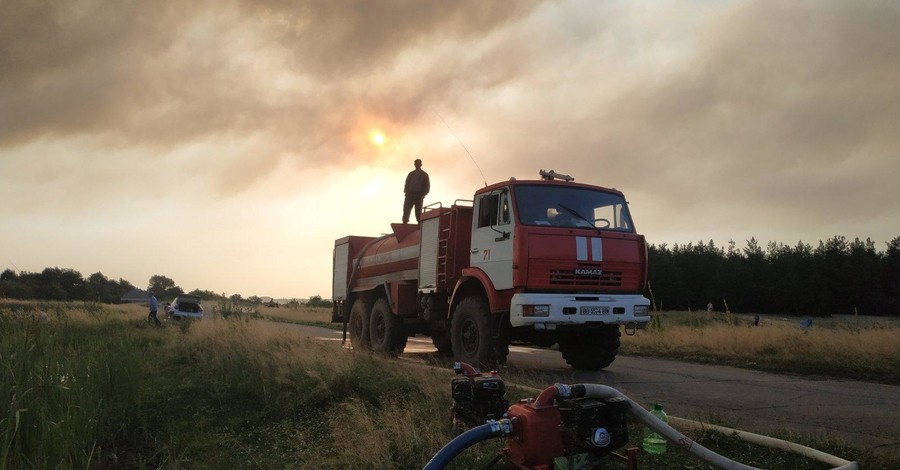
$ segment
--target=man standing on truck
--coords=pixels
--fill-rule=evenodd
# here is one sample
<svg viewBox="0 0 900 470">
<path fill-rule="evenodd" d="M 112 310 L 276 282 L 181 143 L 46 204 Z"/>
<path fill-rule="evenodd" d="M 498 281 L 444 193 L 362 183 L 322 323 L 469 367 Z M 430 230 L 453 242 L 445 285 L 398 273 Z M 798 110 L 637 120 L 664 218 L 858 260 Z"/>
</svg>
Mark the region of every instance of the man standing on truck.
<svg viewBox="0 0 900 470">
<path fill-rule="evenodd" d="M 411 171 L 407 176 L 404 188 L 405 197 L 403 207 L 403 216 L 402 220 L 403 224 L 407 224 L 409 220 L 410 210 L 415 206 L 415 217 L 418 224 L 422 210 L 423 198 L 430 192 L 430 182 L 428 174 L 421 169 L 422 162 L 419 158 L 414 161 L 415 170 Z"/>
</svg>

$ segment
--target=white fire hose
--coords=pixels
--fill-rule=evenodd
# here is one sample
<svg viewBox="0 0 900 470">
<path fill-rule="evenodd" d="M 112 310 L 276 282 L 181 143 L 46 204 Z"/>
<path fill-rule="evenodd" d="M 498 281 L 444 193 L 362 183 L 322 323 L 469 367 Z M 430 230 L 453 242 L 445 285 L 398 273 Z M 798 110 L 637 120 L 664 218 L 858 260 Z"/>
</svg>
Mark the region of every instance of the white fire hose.
<svg viewBox="0 0 900 470">
<path fill-rule="evenodd" d="M 585 388 L 585 396 L 597 398 L 623 397 L 631 404 L 630 410 L 648 426 L 669 441 L 684 448 L 691 453 L 715 466 L 729 470 L 760 470 L 757 468 L 740 463 L 715 453 L 697 443 L 655 416 L 638 404 L 617 390 L 611 387 L 597 384 L 579 384 Z M 835 466 L 833 470 L 858 470 L 858 464 L 808 447 L 769 437 L 723 427 L 705 424 L 679 418 L 669 417 L 673 421 L 693 428 L 708 429 L 734 435 L 748 442 L 772 448 L 788 451 Z"/>
</svg>

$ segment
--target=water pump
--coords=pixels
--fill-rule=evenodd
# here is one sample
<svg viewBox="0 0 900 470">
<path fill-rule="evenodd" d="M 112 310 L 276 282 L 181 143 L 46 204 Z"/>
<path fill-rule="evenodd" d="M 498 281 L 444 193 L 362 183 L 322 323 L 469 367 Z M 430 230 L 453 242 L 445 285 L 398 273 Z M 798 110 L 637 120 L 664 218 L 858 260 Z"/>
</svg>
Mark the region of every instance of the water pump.
<svg viewBox="0 0 900 470">
<path fill-rule="evenodd" d="M 451 395 L 453 402 L 451 413 L 454 429 L 459 432 L 483 424 L 489 420 L 498 420 L 504 417 L 509 405 L 505 397 L 506 387 L 502 379 L 495 370 L 488 373 L 480 373 L 467 363 L 456 363 L 453 368 L 457 375 L 451 381 Z"/>
<path fill-rule="evenodd" d="M 523 469 L 553 468 L 560 459 L 567 460 L 567 468 L 597 468 L 601 458 L 628 443 L 628 436 L 626 416 L 631 405 L 624 397 L 598 397 L 573 396 L 567 385 L 558 384 L 545 390 L 535 399 L 526 399 L 510 406 L 505 397 L 506 386 L 497 372 L 481 373 L 466 363 L 457 363 L 454 368 L 458 375 L 451 380 L 451 392 L 453 399 L 452 415 L 454 427 L 460 432 L 490 425 L 495 431 L 483 431 L 493 437 L 508 437 L 507 447 L 501 452 L 513 466 Z"/>
</svg>

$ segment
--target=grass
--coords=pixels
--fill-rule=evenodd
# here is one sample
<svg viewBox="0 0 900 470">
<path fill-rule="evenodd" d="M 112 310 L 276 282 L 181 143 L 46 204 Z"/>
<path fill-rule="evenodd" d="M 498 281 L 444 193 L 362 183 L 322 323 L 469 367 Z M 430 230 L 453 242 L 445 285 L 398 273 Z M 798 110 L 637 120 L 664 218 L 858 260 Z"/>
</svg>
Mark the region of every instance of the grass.
<svg viewBox="0 0 900 470">
<path fill-rule="evenodd" d="M 138 417 L 133 411 L 138 402 L 142 384 L 141 351 L 154 342 L 153 337 L 120 328 L 120 323 L 106 321 L 107 308 L 87 304 L 30 306 L 26 304 L 3 305 L 4 314 L 0 316 L 0 328 L 3 340 L 0 346 L 0 368 L 4 369 L 0 381 L 0 393 L 5 405 L 0 416 L 0 468 L 47 467 L 82 467 L 94 460 L 101 441 L 97 429 L 103 429 L 113 433 L 130 428 Z"/>
<path fill-rule="evenodd" d="M 799 319 L 786 319 L 778 317 L 762 317 L 760 327 L 753 326 L 752 316 L 718 313 L 696 312 L 656 312 L 650 327 L 633 336 L 623 336 L 621 354 L 664 357 L 771 371 L 825 376 L 900 385 L 900 320 L 888 318 L 879 319 L 852 317 L 829 319 L 815 319 L 812 327 L 804 328 L 799 325 Z"/>
<path fill-rule="evenodd" d="M 261 306 L 257 308 L 261 316 L 269 321 L 285 323 L 307 325 L 339 330 L 343 328 L 341 323 L 331 323 L 331 308 L 309 307 L 304 306 L 291 308 L 283 306 L 276 308 Z"/>
<path fill-rule="evenodd" d="M 211 315 L 201 321 L 166 321 L 161 329 L 146 322 L 146 307 L 69 303 L 34 303 L 0 302 L 0 366 L 5 371 L 0 376 L 0 470 L 27 468 L 359 468 L 379 469 L 420 468 L 452 437 L 449 428 L 449 372 L 361 354 L 303 338 L 262 317 L 313 323 L 329 320 L 328 309 L 259 309 L 258 315 L 235 311 L 227 317 Z M 733 458 L 769 468 L 822 468 L 773 451 L 750 447 L 720 434 L 691 435 L 702 444 Z M 483 468 L 505 444 L 501 439 L 475 445 L 455 460 L 452 468 Z M 661 458 L 641 456 L 642 468 L 708 468 L 676 448 Z M 900 463 L 819 442 L 805 444 L 860 461 L 864 468 L 896 468 Z M 507 394 L 510 401 L 536 396 L 534 389 L 512 386 Z M 640 442 L 641 426 L 631 423 L 632 446 Z M 663 331 L 675 329 L 674 321 L 662 320 Z M 537 375 L 531 382 L 544 384 Z"/>
</svg>

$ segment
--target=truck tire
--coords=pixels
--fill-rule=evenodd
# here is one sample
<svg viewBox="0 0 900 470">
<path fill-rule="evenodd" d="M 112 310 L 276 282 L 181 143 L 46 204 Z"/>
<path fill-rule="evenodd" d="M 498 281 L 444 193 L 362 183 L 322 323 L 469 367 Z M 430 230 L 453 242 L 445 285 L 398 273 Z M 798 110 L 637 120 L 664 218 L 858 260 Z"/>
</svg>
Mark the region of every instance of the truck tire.
<svg viewBox="0 0 900 470">
<path fill-rule="evenodd" d="M 407 336 L 404 331 L 403 325 L 401 320 L 397 315 L 393 314 L 386 299 L 380 297 L 375 303 L 370 313 L 369 332 L 371 346 L 374 351 L 392 356 L 396 356 L 402 353 L 407 343 Z"/>
<path fill-rule="evenodd" d="M 444 329 L 436 330 L 431 332 L 431 336 L 432 342 L 438 353 L 445 356 L 449 356 L 452 355 L 452 344 L 450 332 Z"/>
<path fill-rule="evenodd" d="M 491 369 L 505 363 L 509 352 L 509 329 L 502 325 L 497 332 L 491 323 L 498 319 L 491 316 L 486 299 L 480 295 L 463 299 L 457 307 L 452 320 L 451 336 L 453 353 L 457 361 L 464 362 L 482 369 Z"/>
<path fill-rule="evenodd" d="M 348 322 L 348 329 L 352 346 L 361 350 L 371 350 L 371 345 L 369 336 L 369 306 L 362 298 L 358 298 L 352 305 Z"/>
<path fill-rule="evenodd" d="M 619 325 L 607 325 L 597 328 L 587 328 L 560 335 L 559 342 L 559 349 L 563 357 L 570 366 L 578 370 L 599 370 L 608 366 L 614 361 L 620 346 L 620 330 Z"/>
</svg>

